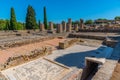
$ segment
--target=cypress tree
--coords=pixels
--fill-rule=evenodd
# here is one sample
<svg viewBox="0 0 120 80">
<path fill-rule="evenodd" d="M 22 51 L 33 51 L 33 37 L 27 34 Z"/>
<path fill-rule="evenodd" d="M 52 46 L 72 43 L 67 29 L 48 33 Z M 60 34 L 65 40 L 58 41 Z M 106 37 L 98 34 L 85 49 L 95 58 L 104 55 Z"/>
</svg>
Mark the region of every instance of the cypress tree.
<svg viewBox="0 0 120 80">
<path fill-rule="evenodd" d="M 32 6 L 29 5 L 27 9 L 26 20 L 26 26 L 25 24 L 27 30 L 28 29 L 34 29 L 34 31 L 37 25 L 36 20 L 36 16 L 35 18 L 36 15 L 34 10 Z"/>
<path fill-rule="evenodd" d="M 40 31 L 40 25 L 41 23 L 39 19 L 38 23 L 38 27 Z"/>
<path fill-rule="evenodd" d="M 45 29 L 48 29 L 47 22 L 47 16 L 46 11 L 46 7 L 44 7 L 44 23 Z"/>
<path fill-rule="evenodd" d="M 17 25 L 15 13 L 13 6 L 11 9 L 11 13 L 10 24 L 10 30 L 16 30 L 17 29 L 16 26 L 17 28 L 16 24 Z"/>
</svg>

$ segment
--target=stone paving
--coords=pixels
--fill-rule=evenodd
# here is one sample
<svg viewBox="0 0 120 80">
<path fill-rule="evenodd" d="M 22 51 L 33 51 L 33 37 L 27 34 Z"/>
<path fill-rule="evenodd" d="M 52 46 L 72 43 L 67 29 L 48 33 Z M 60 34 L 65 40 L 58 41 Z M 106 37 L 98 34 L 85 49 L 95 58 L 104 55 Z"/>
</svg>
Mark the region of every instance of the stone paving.
<svg viewBox="0 0 120 80">
<path fill-rule="evenodd" d="M 94 57 L 101 58 L 105 58 L 109 56 L 108 53 L 112 52 L 113 49 L 105 46 L 100 45 L 97 47 L 81 45 L 75 45 L 71 47 L 64 50 L 57 50 L 53 51 L 53 54 L 48 56 L 47 57 L 47 58 L 58 62 L 65 65 L 66 66 L 73 68 L 78 68 L 78 69 L 86 67 L 85 66 L 85 57 Z"/>
<path fill-rule="evenodd" d="M 106 56 L 102 56 L 107 53 L 105 51 L 104 54 L 101 53 L 107 49 L 107 47 L 100 45 L 96 47 L 94 46 L 77 45 L 79 44 L 75 45 L 63 50 L 57 50 L 53 51 L 53 54 L 47 56 L 44 58 L 48 59 L 48 60 L 46 60 L 42 58 L 40 58 L 38 59 L 24 64 L 11 68 L 1 71 L 4 76 L 9 80 L 59 80 L 65 76 L 73 70 L 83 68 L 85 67 L 85 57 L 96 57 L 103 58 Z M 47 41 L 47 44 L 52 45 L 58 45 L 58 42 L 55 43 L 57 44 L 52 44 L 53 41 L 49 41 L 49 44 Z M 61 64 L 64 65 L 62 66 L 61 66 L 55 63 L 57 63 L 57 62 Z M 69 67 L 67 69 L 63 66 L 65 66 Z M 47 61 L 49 60 L 50 60 L 51 61 Z M 103 48 L 100 48 L 101 47 Z M 69 68 L 71 69 L 68 69 Z"/>
<path fill-rule="evenodd" d="M 99 55 L 95 53 L 98 48 L 98 47 L 89 46 L 81 45 L 76 45 L 72 46 L 64 50 L 56 50 L 52 52 L 54 53 L 48 56 L 46 56 L 46 58 L 54 62 L 55 60 L 55 63 L 53 63 L 42 58 L 40 58 L 36 60 L 26 63 L 23 64 L 15 67 L 11 68 L 1 71 L 4 76 L 9 80 L 59 80 L 64 77 L 64 76 L 68 74 L 68 76 L 73 75 L 71 74 L 69 75 L 70 72 L 76 69 L 77 69 L 78 72 L 79 70 L 79 69 L 84 67 L 84 59 L 86 56 L 90 56 L 97 55 L 95 56 Z M 65 66 L 69 66 L 67 67 L 71 69 L 67 69 L 64 67 L 56 64 L 56 62 L 58 62 L 63 65 Z M 53 45 L 50 39 L 49 44 Z M 56 45 L 58 45 L 58 42 L 55 43 L 57 44 L 53 44 Z M 53 41 L 55 41 L 54 39 Z M 48 45 L 48 42 L 47 43 Z M 100 48 L 100 45 L 99 46 Z"/>
<path fill-rule="evenodd" d="M 63 74 L 69 71 L 69 70 L 65 68 L 58 65 L 52 63 L 46 60 L 41 58 L 42 59 L 38 59 L 25 64 L 23 64 L 19 66 L 15 67 L 2 71 L 2 74 L 9 80 L 56 80 L 58 76 L 58 80 L 62 74 L 63 77 L 65 75 Z"/>
</svg>

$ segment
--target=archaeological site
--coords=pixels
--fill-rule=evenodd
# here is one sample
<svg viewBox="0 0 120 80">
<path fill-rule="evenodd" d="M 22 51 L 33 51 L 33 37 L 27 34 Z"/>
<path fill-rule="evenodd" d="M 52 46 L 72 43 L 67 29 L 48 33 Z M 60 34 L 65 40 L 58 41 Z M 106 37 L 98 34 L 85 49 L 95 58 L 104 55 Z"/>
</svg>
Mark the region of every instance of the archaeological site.
<svg viewBox="0 0 120 80">
<path fill-rule="evenodd" d="M 120 57 L 120 36 L 119 32 L 101 32 L 103 31 L 95 32 L 84 32 L 80 30 L 85 26 L 83 23 L 80 25 L 78 24 L 72 25 L 72 19 L 68 19 L 68 22 L 63 21 L 59 24 L 56 24 L 56 28 L 54 28 L 53 23 L 54 22 L 49 22 L 49 29 L 45 29 L 45 28 L 44 24 L 40 24 L 40 30 L 29 30 L 7 31 L 0 31 L 0 80 L 120 80 L 120 69 L 120 65 L 119 61 Z M 80 19 L 80 23 L 84 21 Z"/>
<path fill-rule="evenodd" d="M 0 80 L 120 80 L 120 0 L 0 0 Z"/>
</svg>

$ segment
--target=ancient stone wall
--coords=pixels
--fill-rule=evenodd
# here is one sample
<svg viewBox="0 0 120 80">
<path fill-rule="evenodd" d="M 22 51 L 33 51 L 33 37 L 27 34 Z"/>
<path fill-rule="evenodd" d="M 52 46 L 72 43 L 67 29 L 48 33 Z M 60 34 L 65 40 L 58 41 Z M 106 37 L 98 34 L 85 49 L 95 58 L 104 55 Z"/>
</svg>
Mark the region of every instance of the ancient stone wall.
<svg viewBox="0 0 120 80">
<path fill-rule="evenodd" d="M 75 43 L 78 42 L 84 42 L 79 39 L 72 39 L 70 40 L 66 40 L 62 42 L 59 42 L 59 48 L 64 49 L 69 47 Z"/>
<path fill-rule="evenodd" d="M 113 29 L 104 30 L 100 30 L 96 29 L 92 30 L 88 29 L 90 30 L 80 29 L 79 28 L 79 32 L 109 32 L 113 33 L 120 32 L 120 29 L 113 30 Z"/>
<path fill-rule="evenodd" d="M 39 42 L 52 39 L 55 37 L 50 36 L 52 37 L 43 37 L 45 38 L 38 37 L 40 38 L 36 37 L 38 38 L 32 38 L 34 39 L 30 38 L 21 40 L 16 40 L 12 39 L 14 40 L 8 43 L 0 44 L 0 49 L 12 48 L 13 47 L 20 46 L 32 43 Z"/>
<path fill-rule="evenodd" d="M 100 40 L 104 40 L 106 38 L 103 36 L 97 36 L 91 35 L 87 35 L 79 34 L 71 33 L 67 36 L 70 38 L 82 38 L 93 39 Z"/>
<path fill-rule="evenodd" d="M 0 69 L 1 70 L 8 68 L 12 66 L 13 66 L 23 63 L 23 62 L 31 60 L 36 58 L 39 57 L 53 53 L 52 52 L 52 48 L 50 47 L 44 47 L 42 48 L 33 50 L 29 52 L 24 55 L 20 55 L 12 57 L 9 57 L 7 61 L 3 64 L 1 64 Z"/>
</svg>

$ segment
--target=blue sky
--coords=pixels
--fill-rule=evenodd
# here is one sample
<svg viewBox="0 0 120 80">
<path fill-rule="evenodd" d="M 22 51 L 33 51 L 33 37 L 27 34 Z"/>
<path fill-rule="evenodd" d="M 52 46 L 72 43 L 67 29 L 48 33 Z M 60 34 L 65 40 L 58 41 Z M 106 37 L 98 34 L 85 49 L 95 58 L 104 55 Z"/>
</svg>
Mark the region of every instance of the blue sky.
<svg viewBox="0 0 120 80">
<path fill-rule="evenodd" d="M 61 22 L 63 20 L 67 21 L 68 18 L 72 18 L 73 21 L 78 20 L 81 18 L 85 19 L 83 20 L 92 19 L 103 18 L 112 19 L 116 16 L 120 16 L 120 0 L 0 0 L 0 19 L 9 19 L 10 17 L 10 8 L 13 7 L 14 7 L 17 19 L 17 21 L 20 21 L 24 23 L 27 10 L 28 5 L 31 5 L 35 9 L 36 15 L 37 20 L 39 20 L 43 21 L 43 6 L 46 6 L 47 10 L 47 15 L 48 21 L 59 22 Z"/>
</svg>

